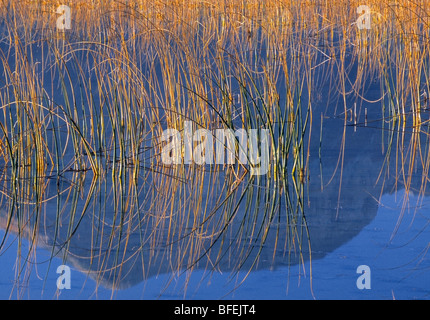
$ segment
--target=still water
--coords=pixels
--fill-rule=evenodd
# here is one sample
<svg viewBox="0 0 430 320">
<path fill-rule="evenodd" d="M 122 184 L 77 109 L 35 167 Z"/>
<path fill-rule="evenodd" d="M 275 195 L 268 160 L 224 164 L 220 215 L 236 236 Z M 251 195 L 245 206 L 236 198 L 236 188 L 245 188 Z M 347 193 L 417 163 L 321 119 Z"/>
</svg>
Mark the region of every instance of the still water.
<svg viewBox="0 0 430 320">
<path fill-rule="evenodd" d="M 74 203 L 49 201 L 42 207 L 35 249 L 28 240 L 32 236 L 17 237 L 12 226 L 1 251 L 0 298 L 61 299 L 275 299 L 427 299 L 430 285 L 430 260 L 427 254 L 429 243 L 430 198 L 419 193 L 421 172 L 417 170 L 411 172 L 411 186 L 407 193 L 399 181 L 389 175 L 383 180 L 385 156 L 380 140 L 385 138 L 377 124 L 372 127 L 357 127 L 346 124 L 342 118 L 326 117 L 323 122 L 323 130 L 314 130 L 323 134 L 323 139 L 317 138 L 316 146 L 311 143 L 310 167 L 311 177 L 306 184 L 304 214 L 309 232 L 300 245 L 288 247 L 291 242 L 283 228 L 287 224 L 282 214 L 287 208 L 281 207 L 273 224 L 277 226 L 262 246 L 257 242 L 246 242 L 250 236 L 237 231 L 248 217 L 240 217 L 240 211 L 226 230 L 227 236 L 212 242 L 202 242 L 203 251 L 210 247 L 202 256 L 194 254 L 187 246 L 192 246 L 186 233 L 171 243 L 165 238 L 170 236 L 163 232 L 169 225 L 158 225 L 161 220 L 147 220 L 154 229 L 130 221 L 123 226 L 122 239 L 114 231 L 116 218 L 108 191 L 103 195 L 106 185 L 98 185 L 89 205 L 85 196 L 94 185 L 87 180 Z M 57 290 L 57 267 L 64 264 L 70 267 L 70 289 Z M 362 265 L 370 267 L 369 289 L 359 289 L 357 268 Z M 71 179 L 57 184 L 55 180 L 47 190 L 54 195 L 60 190 L 73 190 Z M 185 257 L 199 260 L 195 267 L 186 270 L 177 267 L 191 263 L 186 261 L 176 264 L 175 259 L 181 259 L 181 250 L 185 251 Z M 343 134 L 346 138 L 342 175 L 338 167 Z M 66 191 L 53 199 L 63 199 L 69 196 Z M 69 210 L 79 213 L 71 221 Z M 417 135 L 410 133 L 403 134 L 411 140 Z M 59 221 L 57 216 L 58 208 L 64 217 Z M 76 228 L 70 237 L 70 223 Z M 87 213 L 81 216 L 82 209 L 89 206 Z M 138 197 L 146 197 L 149 193 L 141 192 Z M 159 235 L 153 238 L 154 230 L 159 230 Z M 390 163 L 392 174 L 396 166 Z M 4 229 L 6 223 L 3 217 L 2 224 Z M 237 251 L 236 246 L 247 252 Z M 145 212 L 146 203 L 140 209 Z"/>
<path fill-rule="evenodd" d="M 326 68 L 323 75 L 314 70 L 315 82 L 309 90 L 301 63 L 297 73 L 298 93 L 291 102 L 297 109 L 286 112 L 287 78 L 281 76 L 275 86 L 279 88 L 280 109 L 275 111 L 288 117 L 288 124 L 272 137 L 281 145 L 290 137 L 290 150 L 283 155 L 288 162 L 283 181 L 270 170 L 270 175 L 252 177 L 237 166 L 220 168 L 186 166 L 176 169 L 156 163 L 156 127 L 168 128 L 164 121 L 155 122 L 144 113 L 151 108 L 137 108 L 116 104 L 118 96 L 103 87 L 104 81 L 115 83 L 116 65 L 103 66 L 96 72 L 94 66 L 112 58 L 112 53 L 103 47 L 101 56 L 87 54 L 97 46 L 73 54 L 73 59 L 57 62 L 44 46 L 28 45 L 35 75 L 40 78 L 40 86 L 52 90 L 40 99 L 42 119 L 57 118 L 43 123 L 43 141 L 58 168 L 49 171 L 53 175 L 40 177 L 29 175 L 38 159 L 32 152 L 32 124 L 22 112 L 20 100 L 0 114 L 0 122 L 9 124 L 16 132 L 3 132 L 17 146 L 11 154 L 28 163 L 2 163 L 2 208 L 0 212 L 0 299 L 362 299 L 428 299 L 430 287 L 429 231 L 430 199 L 426 187 L 430 162 L 429 145 L 428 110 L 422 110 L 422 122 L 417 125 L 411 118 L 411 105 L 403 106 L 409 119 L 400 125 L 381 104 L 366 101 L 381 101 L 380 82 L 370 73 L 363 100 L 351 95 L 340 99 L 337 72 Z M 162 61 L 155 55 L 154 61 L 140 61 L 143 71 L 151 67 L 151 79 L 157 83 L 153 93 L 158 99 L 169 91 L 163 86 Z M 251 111 L 251 123 L 266 122 L 256 114 L 262 107 L 252 93 L 235 102 L 256 106 Z M 57 268 L 64 265 L 70 269 L 69 288 L 57 288 Z M 13 71 L 19 51 L 3 43 L 1 49 Z M 97 177 L 88 169 L 90 155 L 107 174 Z M 150 86 L 144 78 L 126 83 L 138 91 Z M 366 288 L 360 288 L 361 275 L 356 269 L 365 265 L 370 272 L 365 277 Z M 195 97 L 189 93 L 181 102 L 185 111 Z M 1 93 L 9 98 L 18 86 L 6 86 Z M 270 50 L 263 44 L 255 58 L 259 61 Z M 348 76 L 354 80 L 357 76 L 357 67 L 352 61 Z M 125 120 L 120 110 L 123 106 L 130 126 L 116 127 Z M 318 67 L 327 57 L 322 54 L 311 62 Z M 237 93 L 242 83 L 232 81 L 231 90 Z M 69 78 L 68 87 L 62 82 L 65 65 Z M 226 53 L 225 61 L 232 71 L 235 64 Z M 82 141 L 91 144 L 94 154 L 89 154 Z M 139 166 L 131 164 L 137 149 Z M 169 103 L 160 99 L 154 110 Z M 209 70 L 215 65 L 197 60 Z M 164 120 L 168 109 L 156 113 Z M 65 97 L 69 94 L 75 99 L 72 105 Z M 31 155 L 30 161 L 16 152 Z M 291 173 L 293 167 L 304 171 Z M 120 116 L 114 117 L 113 106 Z M 139 139 L 129 133 L 130 127 Z M 291 165 L 301 161 L 301 167 Z M 219 69 L 210 76 L 217 77 Z"/>
</svg>

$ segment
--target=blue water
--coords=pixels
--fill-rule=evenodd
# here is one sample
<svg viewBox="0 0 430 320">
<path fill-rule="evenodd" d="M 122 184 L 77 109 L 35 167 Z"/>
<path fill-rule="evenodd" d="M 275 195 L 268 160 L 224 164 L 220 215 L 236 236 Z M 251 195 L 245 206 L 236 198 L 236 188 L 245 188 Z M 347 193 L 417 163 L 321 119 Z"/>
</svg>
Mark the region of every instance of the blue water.
<svg viewBox="0 0 430 320">
<path fill-rule="evenodd" d="M 244 273 L 235 274 L 199 271 L 194 271 L 188 280 L 186 272 L 179 276 L 161 275 L 147 280 L 128 289 L 114 291 L 96 286 L 95 281 L 71 267 L 71 289 L 58 290 L 56 286 L 57 276 L 56 269 L 61 263 L 61 259 L 53 258 L 48 272 L 49 251 L 37 248 L 36 262 L 31 268 L 31 274 L 23 292 L 22 298 L 39 299 L 193 299 L 359 299 L 428 299 L 430 284 L 430 257 L 425 254 L 429 247 L 430 231 L 427 227 L 430 220 L 430 198 L 424 198 L 421 202 L 416 195 L 409 194 L 409 208 L 403 213 L 400 226 L 396 228 L 401 210 L 404 191 L 382 196 L 376 217 L 358 235 L 323 258 L 300 265 L 251 272 L 243 282 Z M 0 275 L 0 299 L 16 298 L 17 290 L 14 286 L 17 243 L 11 241 L 9 249 L 3 251 L 0 260 L 2 271 Z M 359 265 L 368 265 L 371 271 L 370 281 L 371 289 L 358 289 L 356 283 L 359 276 L 356 270 Z M 312 278 L 310 274 L 310 265 L 312 265 Z"/>
<path fill-rule="evenodd" d="M 322 97 L 313 103 L 313 125 L 309 158 L 310 180 L 305 182 L 304 203 L 309 202 L 303 213 L 309 225 L 312 250 L 311 262 L 306 255 L 302 264 L 296 261 L 289 266 L 277 255 L 275 264 L 262 263 L 263 267 L 248 273 L 241 271 L 235 273 L 228 267 L 212 271 L 197 269 L 173 275 L 167 258 L 171 254 L 189 254 L 194 248 L 180 252 L 187 240 L 175 238 L 180 244 L 171 251 L 165 250 L 166 225 L 153 229 L 161 233 L 157 243 L 151 247 L 147 244 L 155 239 L 150 236 L 152 226 L 158 227 L 157 210 L 166 209 L 162 204 L 166 195 L 148 196 L 154 193 L 158 176 L 154 174 L 145 177 L 139 197 L 143 204 L 137 211 L 144 217 L 142 221 L 146 245 L 142 250 L 149 278 L 138 282 L 142 267 L 131 270 L 137 275 L 126 280 L 132 287 L 113 291 L 100 285 L 88 273 L 88 257 L 93 257 L 93 241 L 106 245 L 103 236 L 109 235 L 109 229 L 98 238 L 91 233 L 104 224 L 114 224 L 116 213 L 112 207 L 112 184 L 103 185 L 93 199 L 72 240 L 69 254 L 76 264 L 65 262 L 71 269 L 71 289 L 57 290 L 57 267 L 63 264 L 60 253 L 54 258 L 45 246 L 57 246 L 67 235 L 67 217 L 62 217 L 63 229 L 55 235 L 53 224 L 58 218 L 55 180 L 46 194 L 54 200 L 40 210 L 38 242 L 47 237 L 45 245 L 33 248 L 31 257 L 27 257 L 30 246 L 25 235 L 20 238 L 20 245 L 16 233 L 10 232 L 0 251 L 0 299 L 225 299 L 430 299 L 430 256 L 426 253 L 430 245 L 430 196 L 420 199 L 418 195 L 409 194 L 407 206 L 403 202 L 405 191 L 392 192 L 395 178 L 400 179 L 399 166 L 395 158 L 401 151 L 407 159 L 410 146 L 399 146 L 395 136 L 391 156 L 386 149 L 390 138 L 387 124 L 382 127 L 382 105 L 359 102 L 359 123 L 363 123 L 364 108 L 368 108 L 369 128 L 345 126 L 342 103 L 331 96 L 331 81 L 323 80 L 311 91 Z M 370 289 L 359 289 L 356 282 L 360 275 L 356 271 L 361 264 L 370 267 Z M 365 98 L 370 101 L 378 101 L 381 96 L 379 83 L 371 79 Z M 416 172 L 406 172 L 406 176 L 415 175 L 412 190 L 420 189 L 422 169 L 418 163 Z M 151 265 L 145 260 L 151 250 L 167 254 Z M 377 179 L 385 162 L 385 156 L 392 158 L 388 168 L 391 174 Z M 59 197 L 61 204 L 60 210 L 67 216 L 72 210 L 72 204 Z M 63 92 L 59 89 L 50 96 L 60 105 L 64 102 Z M 268 240 L 262 259 L 272 255 L 273 242 Z M 139 247 L 137 231 L 131 238 L 129 249 Z M 84 211 L 84 201 L 77 200 L 77 215 Z M 212 191 L 216 182 L 205 180 L 205 188 Z M 180 229 L 183 220 L 175 215 L 172 220 Z M 349 110 L 357 98 L 351 95 L 347 100 Z M 54 81 L 55 77 L 47 73 L 45 80 L 47 85 Z M 284 204 L 280 204 L 279 217 L 285 219 Z M 77 105 L 84 111 L 87 105 L 78 98 Z M 428 141 L 423 133 L 422 154 Z M 341 147 L 344 143 L 343 161 L 340 166 Z M 407 144 L 412 131 L 409 127 L 405 140 Z M 88 189 L 84 188 L 75 194 L 85 195 Z M 160 208 L 151 206 L 156 200 L 161 202 Z M 324 113 L 323 127 L 320 131 L 320 117 Z M 308 100 L 305 87 L 301 100 Z M 385 193 L 379 198 L 383 180 Z M 203 219 L 200 211 L 190 213 Z M 112 267 L 113 263 L 108 257 L 106 266 Z M 350 75 L 353 80 L 356 76 L 354 67 Z M 233 236 L 225 241 L 236 244 Z M 220 210 L 217 215 L 231 214 Z M 286 83 L 280 78 L 280 89 Z M 0 230 L 0 238 L 4 237 L 4 230 Z M 99 102 L 95 91 L 94 103 Z M 189 212 L 178 210 L 178 215 Z M 307 150 L 307 137 L 303 150 Z M 35 49 L 35 56 L 42 54 Z M 100 244 L 100 251 L 107 249 Z M 283 233 L 280 243 L 286 238 Z M 160 97 L 164 88 L 160 86 Z M 204 231 L 211 230 L 211 224 Z M 342 138 L 345 131 L 346 142 Z"/>
</svg>

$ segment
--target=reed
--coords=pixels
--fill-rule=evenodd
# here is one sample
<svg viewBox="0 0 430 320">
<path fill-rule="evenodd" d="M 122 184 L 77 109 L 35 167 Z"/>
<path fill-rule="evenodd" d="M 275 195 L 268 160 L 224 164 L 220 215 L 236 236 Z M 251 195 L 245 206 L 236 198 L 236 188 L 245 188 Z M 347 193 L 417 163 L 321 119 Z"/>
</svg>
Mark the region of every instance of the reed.
<svg viewBox="0 0 430 320">
<path fill-rule="evenodd" d="M 21 236 L 26 229 L 35 245 L 43 206 L 51 199 L 46 186 L 69 176 L 74 185 L 56 193 L 58 214 L 52 251 L 54 256 L 60 241 L 65 260 L 80 221 L 92 217 L 94 224 L 91 237 L 92 249 L 88 259 L 99 271 L 98 280 L 106 279 L 104 272 L 113 272 L 114 282 L 120 282 L 122 266 L 127 263 L 130 237 L 138 233 L 140 244 L 134 256 L 146 266 L 170 257 L 171 271 L 192 270 L 215 246 L 219 251 L 209 267 L 215 270 L 226 255 L 238 255 L 237 269 L 246 264 L 250 271 L 259 263 L 259 253 L 272 235 L 273 222 L 285 220 L 286 227 L 275 231 L 274 256 L 278 246 L 287 248 L 288 253 L 310 246 L 305 218 L 307 181 L 309 177 L 309 149 L 318 88 L 328 81 L 334 85 L 331 95 L 342 102 L 329 116 L 346 116 L 352 110 L 348 100 L 366 101 L 367 78 L 379 80 L 383 90 L 379 102 L 383 101 L 383 116 L 389 127 L 387 160 L 395 149 L 398 173 L 407 189 L 411 186 L 410 177 L 417 159 L 427 172 L 429 162 L 425 152 L 416 153 L 424 147 L 416 135 L 409 141 L 402 136 L 411 115 L 413 130 L 421 131 L 421 112 L 429 106 L 422 93 L 430 94 L 429 75 L 429 15 L 427 1 L 369 1 L 371 30 L 357 27 L 359 1 L 182 1 L 45 1 L 3 1 L 0 8 L 2 32 L 0 103 L 0 141 L 5 187 L 2 192 L 8 212 L 6 235 L 13 225 Z M 269 170 L 265 177 L 250 176 L 250 168 L 240 165 L 164 165 L 161 160 L 163 129 L 172 128 L 183 132 L 185 120 L 193 122 L 198 129 L 269 129 L 271 156 Z M 72 14 L 72 30 L 58 30 L 56 10 L 60 4 L 70 6 Z M 147 254 L 147 243 L 157 248 L 163 244 L 167 249 Z M 60 232 L 64 213 L 67 217 L 67 232 Z M 277 242 L 279 233 L 287 233 L 285 245 Z M 108 202 L 114 209 L 114 217 L 107 217 Z M 339 158 L 342 171 L 343 150 L 341 145 Z M 411 141 L 409 155 L 402 152 Z M 425 193 L 426 181 L 423 177 L 421 193 Z M 30 262 L 33 246 L 24 260 Z M 83 208 L 78 205 L 79 197 L 84 198 Z"/>
</svg>

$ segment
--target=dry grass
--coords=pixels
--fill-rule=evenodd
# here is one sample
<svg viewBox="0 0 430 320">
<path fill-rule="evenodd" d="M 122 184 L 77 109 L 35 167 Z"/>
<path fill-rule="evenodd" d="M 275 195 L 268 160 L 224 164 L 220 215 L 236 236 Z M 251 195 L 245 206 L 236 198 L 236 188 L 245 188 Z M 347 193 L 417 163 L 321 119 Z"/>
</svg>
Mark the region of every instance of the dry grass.
<svg viewBox="0 0 430 320">
<path fill-rule="evenodd" d="M 381 82 L 384 115 L 391 129 L 405 130 L 407 114 L 412 116 L 414 130 L 422 131 L 421 113 L 429 104 L 422 97 L 424 92 L 430 95 L 429 70 L 429 1 L 367 1 L 372 20 L 370 30 L 357 28 L 359 1 L 179 1 L 19 1 L 2 1 L 0 9 L 2 32 L 1 72 L 5 75 L 0 83 L 1 127 L 0 136 L 4 180 L 3 199 L 9 209 L 8 219 L 1 224 L 20 234 L 31 225 L 26 234 L 36 243 L 38 231 L 38 215 L 51 197 L 46 191 L 49 179 L 62 179 L 72 171 L 75 185 L 91 172 L 93 179 L 108 183 L 105 189 L 119 218 L 116 225 L 93 238 L 97 244 L 108 235 L 107 250 L 114 250 L 120 270 L 131 231 L 140 230 L 143 243 L 170 244 L 175 250 L 166 251 L 172 261 L 171 271 L 178 272 L 183 268 L 192 269 L 212 244 L 223 239 L 244 204 L 246 221 L 236 232 L 237 242 L 229 245 L 216 256 L 222 258 L 227 252 L 240 257 L 238 267 L 250 254 L 251 247 L 263 247 L 269 236 L 270 223 L 283 214 L 288 222 L 288 244 L 278 244 L 289 249 L 301 246 L 307 228 L 294 228 L 293 224 L 306 225 L 302 217 L 308 172 L 309 150 L 304 149 L 311 134 L 315 87 L 330 81 L 336 84 L 333 94 L 338 94 L 344 107 L 335 111 L 336 115 L 352 112 L 347 99 L 366 99 L 367 80 L 371 78 Z M 270 129 L 271 157 L 270 170 L 265 178 L 249 177 L 248 168 L 241 166 L 166 166 L 161 163 L 161 132 L 168 127 L 183 130 L 184 122 L 189 120 L 202 128 L 266 128 Z M 73 221 L 97 210 L 92 196 L 101 190 L 92 184 L 80 213 L 75 201 L 85 188 L 70 193 L 72 207 L 68 234 L 73 234 Z M 406 186 L 421 146 L 415 138 L 409 154 L 399 153 L 399 176 Z M 64 31 L 56 30 L 57 8 L 60 4 L 71 7 L 72 29 Z M 422 166 L 427 173 L 429 161 L 425 153 L 420 153 Z M 403 150 L 408 143 L 398 139 L 392 150 Z M 108 265 L 102 258 L 99 262 L 100 271 Z M 156 263 L 160 257 L 151 257 L 146 263 Z M 208 184 L 217 185 L 211 191 L 205 189 Z M 218 261 L 211 261 L 211 268 L 216 269 Z M 149 194 L 142 203 L 142 191 Z M 283 204 L 288 212 L 279 212 Z M 58 201 L 58 211 L 65 204 Z M 259 239 L 255 243 L 244 239 Z"/>
</svg>

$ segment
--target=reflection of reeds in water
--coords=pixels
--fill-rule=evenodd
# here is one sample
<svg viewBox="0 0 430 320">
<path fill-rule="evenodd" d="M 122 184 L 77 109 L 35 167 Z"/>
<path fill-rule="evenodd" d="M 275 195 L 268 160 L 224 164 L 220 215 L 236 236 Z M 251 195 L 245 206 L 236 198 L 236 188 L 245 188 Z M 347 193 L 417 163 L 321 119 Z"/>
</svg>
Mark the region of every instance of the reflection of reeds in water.
<svg viewBox="0 0 430 320">
<path fill-rule="evenodd" d="M 339 94 L 343 107 L 334 114 L 348 114 L 350 96 L 366 101 L 366 78 L 381 80 L 384 119 L 392 128 L 406 126 L 404 115 L 411 111 L 415 131 L 422 125 L 420 114 L 424 107 L 419 97 L 430 89 L 428 78 L 428 16 L 426 6 L 406 1 L 369 1 L 373 26 L 369 31 L 356 28 L 358 2 L 296 1 L 246 1 L 237 2 L 161 1 L 69 1 L 62 2 L 72 8 L 73 28 L 64 32 L 55 29 L 57 1 L 32 1 L 18 8 L 14 1 L 6 2 L 3 11 L 2 58 L 1 113 L 1 149 L 3 161 L 3 201 L 8 218 L 1 217 L 5 230 L 28 236 L 36 246 L 42 226 L 50 229 L 47 246 L 73 260 L 73 242 L 83 220 L 93 227 L 84 238 L 92 244 L 84 256 L 85 268 L 116 287 L 127 272 L 120 267 L 132 261 L 143 269 L 139 271 L 144 279 L 154 272 L 150 265 L 160 265 L 160 272 L 175 272 L 203 264 L 212 269 L 221 268 L 227 256 L 235 256 L 233 270 L 245 264 L 249 270 L 262 261 L 260 254 L 270 238 L 273 260 L 279 247 L 288 254 L 309 246 L 305 216 L 310 140 L 318 86 L 332 82 L 333 95 Z M 203 167 L 195 165 L 164 166 L 160 159 L 162 144 L 160 137 L 163 129 L 174 128 L 183 131 L 184 121 L 193 121 L 198 128 L 268 128 L 270 133 L 271 158 L 269 171 L 265 177 L 250 177 L 247 167 L 214 165 Z M 388 150 L 398 152 L 397 177 L 403 175 L 402 186 L 411 187 L 408 173 L 414 170 L 416 151 L 427 147 L 414 140 L 409 160 L 402 151 L 407 142 L 390 132 Z M 44 223 L 45 207 L 54 201 L 56 212 L 49 225 Z M 55 183 L 71 175 L 71 187 L 53 192 Z M 428 171 L 428 158 L 420 151 L 421 166 Z M 343 168 L 342 147 L 339 168 Z M 427 184 L 423 177 L 422 192 Z"/>
<path fill-rule="evenodd" d="M 298 262 L 296 255 L 301 253 L 293 247 L 301 244 L 300 217 L 298 213 L 287 214 L 281 206 L 279 196 L 267 193 L 265 185 L 253 179 L 243 179 L 242 184 L 236 180 L 236 175 L 228 173 L 193 171 L 195 178 L 186 183 L 170 178 L 167 172 L 147 172 L 136 181 L 126 173 L 124 177 L 98 178 L 89 181 L 84 173 L 70 173 L 68 179 L 49 179 L 43 182 L 46 188 L 38 203 L 27 203 L 21 199 L 7 212 L 3 212 L 1 224 L 8 234 L 19 234 L 19 239 L 27 238 L 33 245 L 19 263 L 17 282 L 26 280 L 37 247 L 41 247 L 97 280 L 99 284 L 116 289 L 124 288 L 161 273 L 172 273 L 174 277 L 185 271 L 192 272 L 196 267 L 215 271 L 219 270 L 248 271 L 257 267 L 270 267 L 277 254 L 286 257 L 292 253 L 291 261 Z M 21 180 L 23 188 L 34 185 L 31 180 Z M 264 255 L 260 254 L 264 246 L 271 246 Z"/>
</svg>

